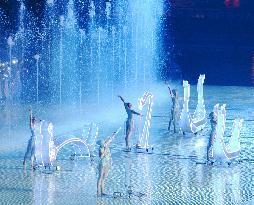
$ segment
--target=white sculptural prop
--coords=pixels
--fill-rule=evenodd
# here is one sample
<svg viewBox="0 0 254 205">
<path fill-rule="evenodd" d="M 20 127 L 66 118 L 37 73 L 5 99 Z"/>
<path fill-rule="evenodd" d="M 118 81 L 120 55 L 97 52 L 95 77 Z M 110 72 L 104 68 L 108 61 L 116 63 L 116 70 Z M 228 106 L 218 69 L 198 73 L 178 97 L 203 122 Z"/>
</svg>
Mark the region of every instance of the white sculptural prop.
<svg viewBox="0 0 254 205">
<path fill-rule="evenodd" d="M 145 105 L 147 105 L 146 111 L 146 115 L 144 117 L 140 117 L 139 128 L 139 134 L 137 144 L 133 146 L 135 146 L 137 152 L 150 152 L 154 149 L 153 148 L 150 144 L 149 146 L 149 131 L 151 124 L 151 117 L 153 102 L 153 96 L 151 93 L 147 92 L 145 92 L 143 96 L 138 101 L 138 108 L 140 113 L 144 110 Z"/>
<path fill-rule="evenodd" d="M 206 112 L 204 103 L 203 90 L 203 86 L 205 77 L 204 73 L 203 75 L 200 75 L 198 80 L 197 87 L 198 97 L 198 101 L 196 109 L 192 118 L 189 113 L 189 107 L 190 87 L 188 81 L 183 81 L 184 93 L 184 99 L 183 108 L 180 116 L 180 120 L 179 124 L 181 129 L 183 133 L 187 132 L 188 133 L 196 133 L 201 130 L 205 127 L 207 121 L 206 118 Z"/>
<path fill-rule="evenodd" d="M 241 150 L 240 141 L 240 131 L 242 127 L 243 119 L 235 119 L 233 125 L 229 142 L 227 145 L 224 141 L 224 135 L 226 119 L 226 112 L 225 108 L 226 106 L 224 103 L 219 109 L 219 104 L 216 104 L 213 111 L 216 116 L 217 114 L 217 118 L 216 133 L 212 149 L 211 156 L 211 161 L 229 162 L 230 161 L 240 156 L 240 148 Z"/>
<path fill-rule="evenodd" d="M 90 157 L 90 153 L 93 151 L 96 139 L 98 135 L 98 127 L 92 122 L 87 135 L 84 139 L 71 135 L 63 135 L 54 139 L 53 134 L 53 124 L 43 120 L 35 124 L 35 149 L 36 167 L 49 167 L 56 166 L 56 158 L 59 152 L 65 145 L 70 144 L 74 144 L 78 147 L 80 154 L 85 157 Z M 91 131 L 93 127 L 94 131 Z"/>
<path fill-rule="evenodd" d="M 35 125 L 35 151 L 36 165 L 39 166 L 54 166 L 56 150 L 53 139 L 53 134 L 51 129 L 54 129 L 50 127 L 52 127 L 52 124 L 48 122 L 43 120 L 44 121 L 37 122 Z"/>
</svg>

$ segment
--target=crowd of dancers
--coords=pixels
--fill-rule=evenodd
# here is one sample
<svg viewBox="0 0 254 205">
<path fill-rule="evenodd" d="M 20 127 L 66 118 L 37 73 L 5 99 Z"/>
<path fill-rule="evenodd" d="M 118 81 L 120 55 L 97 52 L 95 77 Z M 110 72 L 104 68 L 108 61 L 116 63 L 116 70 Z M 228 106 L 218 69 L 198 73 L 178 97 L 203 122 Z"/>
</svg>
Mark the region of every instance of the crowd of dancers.
<svg viewBox="0 0 254 205">
<path fill-rule="evenodd" d="M 117 132 L 114 132 L 111 137 L 109 137 L 103 140 L 100 140 L 96 143 L 99 147 L 99 160 L 98 169 L 97 192 L 98 196 L 105 195 L 104 188 L 104 183 L 108 175 L 110 169 L 111 163 L 111 156 L 109 147 Z M 123 97 L 119 95 L 118 96 L 123 103 L 127 116 L 125 127 L 126 132 L 125 133 L 125 137 L 126 151 L 131 151 L 132 145 L 131 139 L 133 133 L 135 129 L 134 124 L 134 115 L 138 115 L 138 116 L 142 117 L 142 113 L 135 111 L 132 103 L 125 101 Z M 178 91 L 175 89 L 171 89 L 169 85 L 167 84 L 169 95 L 171 99 L 172 103 L 170 111 L 169 121 L 168 126 L 168 131 L 170 132 L 172 128 L 174 133 L 178 133 L 180 131 L 179 127 L 179 123 L 180 109 Z M 31 132 L 31 136 L 28 141 L 27 148 L 25 154 L 23 164 L 25 168 L 28 157 L 31 161 L 31 165 L 32 169 L 35 169 L 36 162 L 35 155 L 35 124 L 40 120 L 34 117 L 31 108 L 29 111 L 29 124 Z M 212 149 L 215 135 L 216 135 L 216 127 L 217 121 L 216 116 L 212 111 L 209 116 L 211 126 L 211 130 L 208 142 L 207 149 L 207 161 L 209 162 L 210 157 L 210 153 Z M 51 125 L 51 129 L 53 129 Z"/>
</svg>

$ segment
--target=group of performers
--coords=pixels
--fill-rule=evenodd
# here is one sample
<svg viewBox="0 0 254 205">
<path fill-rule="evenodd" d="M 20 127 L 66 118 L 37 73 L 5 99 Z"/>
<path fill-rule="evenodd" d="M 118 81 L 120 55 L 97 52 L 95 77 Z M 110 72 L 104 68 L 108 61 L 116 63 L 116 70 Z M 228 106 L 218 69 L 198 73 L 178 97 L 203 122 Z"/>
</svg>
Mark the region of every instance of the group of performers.
<svg viewBox="0 0 254 205">
<path fill-rule="evenodd" d="M 171 129 L 171 125 L 173 124 L 174 133 L 177 133 L 178 131 L 178 127 L 180 112 L 179 114 L 180 109 L 179 108 L 179 104 L 178 91 L 175 89 L 171 90 L 170 86 L 167 84 L 170 96 L 172 101 L 172 105 L 170 113 L 170 117 L 169 121 L 168 130 L 169 132 Z M 210 158 L 210 153 L 212 150 L 213 145 L 216 133 L 217 118 L 214 112 L 212 112 L 209 114 L 209 118 L 211 127 L 211 131 L 210 131 L 208 143 L 207 148 L 207 160 L 209 164 Z"/>
<path fill-rule="evenodd" d="M 99 146 L 99 157 L 100 159 L 98 168 L 99 174 L 97 184 L 97 195 L 104 195 L 104 182 L 108 175 L 111 163 L 111 156 L 109 146 L 111 144 L 112 140 L 116 134 L 116 132 L 114 132 L 111 137 L 107 138 L 108 139 L 98 141 L 97 143 Z M 134 131 L 134 115 L 142 116 L 142 114 L 134 110 L 132 103 L 126 102 L 123 97 L 119 95 L 118 96 L 123 103 L 127 114 L 125 138 L 126 150 L 130 151 L 132 146 L 131 137 Z M 179 130 L 178 126 L 179 120 L 179 109 L 180 111 L 178 92 L 176 89 L 171 90 L 170 86 L 167 85 L 172 102 L 172 106 L 170 112 L 170 116 L 169 120 L 168 129 L 170 131 L 173 124 L 173 130 L 176 134 Z M 33 115 L 31 110 L 29 110 L 29 123 L 31 132 L 31 136 L 29 140 L 27 145 L 27 149 L 24 158 L 23 165 L 26 166 L 26 162 L 28 157 L 30 156 L 32 169 L 35 165 L 35 124 L 38 120 Z M 209 153 L 213 144 L 215 134 L 215 130 L 217 122 L 216 117 L 213 112 L 209 115 L 211 126 L 211 131 L 207 147 L 207 158 L 209 161 Z"/>
</svg>

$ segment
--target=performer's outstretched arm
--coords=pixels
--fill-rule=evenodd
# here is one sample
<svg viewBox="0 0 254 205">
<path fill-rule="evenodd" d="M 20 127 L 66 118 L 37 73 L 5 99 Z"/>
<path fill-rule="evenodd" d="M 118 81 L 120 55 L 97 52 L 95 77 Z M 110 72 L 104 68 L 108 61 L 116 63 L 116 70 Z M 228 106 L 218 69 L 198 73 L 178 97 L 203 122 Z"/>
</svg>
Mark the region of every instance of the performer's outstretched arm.
<svg viewBox="0 0 254 205">
<path fill-rule="evenodd" d="M 137 115 L 141 115 L 141 114 L 133 110 L 131 110 L 132 113 Z"/>
<path fill-rule="evenodd" d="M 108 147 L 110 145 L 114 138 L 116 134 L 116 132 L 114 132 L 111 137 L 109 137 L 105 140 L 105 144 L 104 147 Z"/>
<path fill-rule="evenodd" d="M 118 95 L 118 96 L 121 100 L 124 104 L 125 102 L 122 96 Z"/>
<path fill-rule="evenodd" d="M 173 97 L 173 94 L 171 89 L 168 83 L 169 82 L 165 82 L 167 85 L 169 92 L 170 96 Z"/>
<path fill-rule="evenodd" d="M 117 131 L 113 132 L 111 137 L 109 137 L 105 140 L 104 147 L 111 145 L 110 144 L 113 140 L 117 134 L 121 129 L 121 126 Z"/>
</svg>

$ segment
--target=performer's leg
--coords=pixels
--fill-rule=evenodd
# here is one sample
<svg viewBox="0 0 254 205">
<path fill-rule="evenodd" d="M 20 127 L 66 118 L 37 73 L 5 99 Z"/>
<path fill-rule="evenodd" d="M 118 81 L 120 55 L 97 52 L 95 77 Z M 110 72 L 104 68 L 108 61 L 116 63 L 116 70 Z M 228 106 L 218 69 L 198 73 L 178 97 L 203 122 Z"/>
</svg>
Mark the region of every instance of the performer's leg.
<svg viewBox="0 0 254 205">
<path fill-rule="evenodd" d="M 126 144 L 126 148 L 129 149 L 130 149 L 130 141 L 132 130 L 131 124 L 128 120 L 126 123 L 126 139 L 125 137 Z"/>
<path fill-rule="evenodd" d="M 31 145 L 31 167 L 34 168 L 34 164 L 36 160 L 35 157 L 35 142 L 33 138 Z"/>
<path fill-rule="evenodd" d="M 32 140 L 30 139 L 29 138 L 27 147 L 26 152 L 24 158 L 23 165 L 26 165 L 26 161 L 29 154 L 31 154 Z"/>
<path fill-rule="evenodd" d="M 100 195 L 101 193 L 102 180 L 103 174 L 103 168 L 102 164 L 99 164 L 99 168 L 98 166 L 99 170 L 99 174 L 97 182 L 97 195 Z"/>
<path fill-rule="evenodd" d="M 168 131 L 170 131 L 172 120 L 173 122 L 173 116 L 174 114 L 172 109 L 171 108 L 171 112 L 170 115 L 171 113 L 170 118 L 168 127 Z"/>
</svg>

